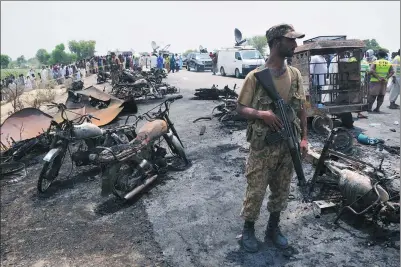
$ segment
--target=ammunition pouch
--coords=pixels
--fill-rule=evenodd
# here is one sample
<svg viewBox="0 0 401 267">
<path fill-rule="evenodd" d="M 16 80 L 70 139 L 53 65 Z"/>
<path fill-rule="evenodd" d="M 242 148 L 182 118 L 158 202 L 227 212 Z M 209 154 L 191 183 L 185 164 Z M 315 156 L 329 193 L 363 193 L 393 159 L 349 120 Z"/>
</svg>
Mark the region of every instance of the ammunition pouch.
<svg viewBox="0 0 401 267">
<path fill-rule="evenodd" d="M 251 148 L 254 150 L 259 150 L 263 149 L 266 145 L 270 145 L 279 141 L 284 140 L 284 131 L 277 132 L 270 128 L 261 120 L 256 120 L 249 123 L 246 134 L 247 140 L 250 144 Z M 294 133 L 297 138 L 300 139 L 301 128 L 300 130 L 300 120 L 297 116 L 293 108 L 289 105 L 285 105 L 286 108 L 288 121 L 292 124 Z M 281 119 L 281 116 L 277 113 L 275 113 L 277 117 Z"/>
<path fill-rule="evenodd" d="M 250 141 L 250 145 L 253 150 L 259 150 L 263 149 L 266 145 L 266 143 L 265 141 L 268 130 L 268 128 L 260 123 L 255 123 L 249 128 L 251 128 Z"/>
</svg>

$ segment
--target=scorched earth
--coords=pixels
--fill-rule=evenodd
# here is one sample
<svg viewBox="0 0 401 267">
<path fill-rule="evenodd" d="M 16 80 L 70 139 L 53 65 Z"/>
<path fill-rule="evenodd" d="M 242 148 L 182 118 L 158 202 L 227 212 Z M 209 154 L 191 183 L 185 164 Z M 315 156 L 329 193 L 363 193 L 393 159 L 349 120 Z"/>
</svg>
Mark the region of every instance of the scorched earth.
<svg viewBox="0 0 401 267">
<path fill-rule="evenodd" d="M 55 182 L 46 196 L 38 196 L 36 186 L 43 155 L 38 156 L 28 165 L 26 177 L 14 183 L 3 183 L 1 190 L 1 266 L 198 266 L 349 266 L 400 266 L 399 239 L 399 225 L 387 227 L 379 232 L 372 225 L 358 224 L 351 219 L 339 221 L 339 227 L 333 224 L 336 213 L 329 213 L 316 219 L 310 203 L 301 203 L 295 179 L 291 187 L 292 198 L 282 218 L 282 230 L 299 253 L 286 258 L 269 243 L 263 244 L 260 252 L 253 254 L 244 253 L 238 244 L 238 236 L 241 232 L 243 221 L 239 216 L 246 185 L 244 170 L 248 145 L 245 140 L 245 129 L 222 127 L 217 120 L 193 122 L 196 118 L 210 115 L 217 101 L 191 100 L 196 88 L 207 88 L 215 84 L 222 88 L 226 85 L 240 87 L 244 80 L 227 77 L 213 76 L 210 72 L 196 73 L 184 70 L 170 75 L 165 81 L 180 88 L 184 98 L 171 105 L 171 118 L 183 142 L 193 166 L 182 172 L 170 172 L 146 192 L 129 203 L 122 204 L 113 197 L 105 198 L 100 197 L 100 173 L 97 167 L 75 168 L 70 177 Z M 389 110 L 387 96 L 381 114 L 369 114 L 369 119 L 359 119 L 354 125 L 368 135 L 386 140 L 386 144 L 399 146 L 399 133 L 390 131 L 395 121 L 400 121 L 399 110 Z M 265 202 L 256 225 L 256 233 L 259 240 L 263 240 L 268 215 Z M 389 171 L 399 171 L 399 157 L 389 156 L 384 165 Z M 370 162 L 375 159 L 374 147 L 359 147 Z M 156 105 L 157 100 L 138 104 L 141 113 Z M 323 143 L 311 132 L 310 141 L 314 147 L 322 147 Z M 314 170 L 310 164 L 304 164 L 305 173 L 310 180 Z M 93 75 L 85 79 L 85 87 L 96 83 Z M 205 135 L 198 135 L 202 126 L 206 126 Z M 371 123 L 381 123 L 381 128 L 375 128 Z M 125 118 L 121 117 L 115 123 L 122 123 Z M 99 90 L 105 85 L 98 85 Z"/>
</svg>

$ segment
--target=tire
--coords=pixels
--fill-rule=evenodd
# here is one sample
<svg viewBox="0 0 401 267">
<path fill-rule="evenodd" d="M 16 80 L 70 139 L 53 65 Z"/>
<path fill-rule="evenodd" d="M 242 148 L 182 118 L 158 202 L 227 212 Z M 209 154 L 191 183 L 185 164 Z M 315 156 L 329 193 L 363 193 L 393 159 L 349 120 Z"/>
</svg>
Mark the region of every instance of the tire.
<svg viewBox="0 0 401 267">
<path fill-rule="evenodd" d="M 199 70 L 198 65 L 195 65 L 195 72 L 199 72 Z"/>
<path fill-rule="evenodd" d="M 240 77 L 241 79 L 241 76 L 237 67 L 235 70 L 235 77 L 239 79 Z"/>
<path fill-rule="evenodd" d="M 350 112 L 345 113 L 339 114 L 339 116 L 344 127 L 350 129 L 354 128 L 353 127 L 353 122 L 354 124 L 352 113 Z"/>
<path fill-rule="evenodd" d="M 184 149 L 176 136 L 173 135 L 171 139 L 166 136 L 165 139 L 172 152 L 175 156 L 177 156 L 183 160 L 186 167 L 189 163 L 189 160 L 188 160 Z"/>
<path fill-rule="evenodd" d="M 188 64 L 186 67 L 187 71 L 190 71 L 190 68 Z"/>
<path fill-rule="evenodd" d="M 125 195 L 135 189 L 145 179 L 145 175 L 142 171 L 142 169 L 137 167 L 138 166 L 133 166 L 132 162 L 126 162 L 124 163 L 120 163 L 114 164 L 106 171 L 104 175 L 112 176 L 111 177 L 110 183 L 112 183 L 112 193 L 117 197 L 123 201 Z M 123 181 L 125 177 L 123 169 L 129 171 L 125 171 L 128 184 Z"/>
<path fill-rule="evenodd" d="M 45 193 L 45 192 L 50 186 L 57 176 L 58 176 L 66 150 L 63 150 L 60 154 L 55 157 L 51 162 L 45 162 L 40 173 L 37 185 L 37 188 L 40 193 Z"/>
<path fill-rule="evenodd" d="M 353 146 L 353 142 L 354 138 L 352 134 L 348 131 L 344 129 L 339 128 L 336 135 L 334 137 L 331 146 L 334 150 L 344 153 L 347 153 Z"/>
<path fill-rule="evenodd" d="M 226 76 L 226 74 L 223 67 L 221 67 L 220 70 L 221 76 Z"/>
<path fill-rule="evenodd" d="M 333 123 L 332 119 L 326 116 L 322 116 L 318 115 L 314 117 L 312 123 L 312 129 L 313 129 L 315 133 L 322 135 L 327 135 L 328 133 L 325 128 L 322 127 L 326 126 L 331 129 L 333 129 Z"/>
</svg>

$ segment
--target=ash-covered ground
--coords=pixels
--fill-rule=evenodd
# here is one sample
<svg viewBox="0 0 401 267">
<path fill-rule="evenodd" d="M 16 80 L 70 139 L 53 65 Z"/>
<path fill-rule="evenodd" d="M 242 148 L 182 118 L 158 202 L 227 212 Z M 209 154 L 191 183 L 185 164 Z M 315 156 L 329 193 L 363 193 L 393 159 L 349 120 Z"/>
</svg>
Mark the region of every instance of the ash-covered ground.
<svg viewBox="0 0 401 267">
<path fill-rule="evenodd" d="M 105 198 L 100 197 L 100 173 L 97 167 L 76 167 L 68 179 L 69 165 L 62 168 L 64 177 L 53 184 L 47 196 L 37 196 L 36 185 L 43 155 L 38 156 L 31 160 L 25 178 L 13 183 L 1 183 L 1 266 L 212 266 L 348 266 L 400 266 L 399 238 L 399 225 L 390 225 L 383 229 L 377 228 L 366 222 L 355 221 L 355 217 L 346 217 L 336 227 L 333 223 L 336 213 L 330 213 L 315 219 L 311 203 L 301 203 L 295 179 L 291 187 L 291 198 L 287 209 L 282 216 L 282 229 L 298 253 L 289 258 L 284 256 L 269 243 L 262 243 L 268 215 L 265 202 L 262 208 L 260 218 L 256 224 L 256 233 L 261 242 L 261 251 L 254 254 L 244 253 L 239 246 L 237 237 L 241 232 L 243 221 L 239 216 L 246 186 L 244 171 L 248 145 L 245 141 L 245 131 L 222 126 L 217 120 L 193 122 L 196 118 L 209 115 L 217 102 L 191 99 L 196 88 L 206 88 L 216 84 L 222 89 L 225 85 L 241 87 L 243 80 L 228 77 L 214 76 L 209 72 L 195 73 L 184 70 L 168 76 L 166 82 L 179 87 L 184 98 L 173 103 L 171 107 L 171 118 L 184 144 L 192 166 L 184 172 L 170 172 L 142 195 L 129 203 L 121 203 L 113 197 Z M 356 121 L 353 133 L 361 131 L 370 136 L 384 139 L 388 145 L 399 145 L 399 125 L 394 125 L 395 121 L 400 121 L 399 110 L 389 110 L 387 97 L 381 114 L 369 114 L 369 118 Z M 374 147 L 355 144 L 355 154 L 360 159 L 375 163 L 379 163 Z M 383 165 L 388 173 L 399 172 L 399 157 L 389 154 Z M 323 147 L 322 138 L 310 133 L 310 143 L 317 149 Z M 156 105 L 157 100 L 140 104 L 140 113 Z M 309 180 L 314 172 L 312 165 L 304 164 L 305 174 Z M 93 75 L 85 80 L 85 85 L 96 83 Z M 205 135 L 198 135 L 202 126 L 206 126 Z M 123 116 L 115 124 L 125 122 Z M 97 87 L 103 89 L 104 84 Z"/>
</svg>

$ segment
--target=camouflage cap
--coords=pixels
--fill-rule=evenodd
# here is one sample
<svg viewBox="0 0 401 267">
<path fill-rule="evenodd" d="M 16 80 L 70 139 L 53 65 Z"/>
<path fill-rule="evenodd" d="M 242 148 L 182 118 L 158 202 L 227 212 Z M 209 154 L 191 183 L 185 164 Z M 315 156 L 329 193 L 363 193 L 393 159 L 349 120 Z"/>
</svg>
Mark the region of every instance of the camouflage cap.
<svg viewBox="0 0 401 267">
<path fill-rule="evenodd" d="M 274 26 L 273 26 L 268 30 L 266 32 L 266 37 L 268 42 L 276 38 L 283 37 L 292 38 L 290 39 L 302 38 L 306 35 L 295 31 L 293 26 L 289 24 L 279 24 Z"/>
</svg>

